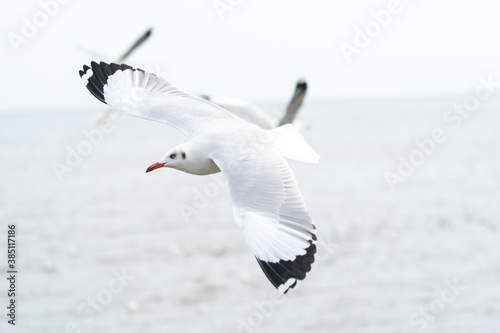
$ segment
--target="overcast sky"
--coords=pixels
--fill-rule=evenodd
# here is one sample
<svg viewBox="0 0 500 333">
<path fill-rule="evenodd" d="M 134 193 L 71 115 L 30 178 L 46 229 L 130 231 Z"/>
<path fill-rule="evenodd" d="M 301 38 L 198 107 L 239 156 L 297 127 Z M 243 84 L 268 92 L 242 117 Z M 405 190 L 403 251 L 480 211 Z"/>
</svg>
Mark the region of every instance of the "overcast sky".
<svg viewBox="0 0 500 333">
<path fill-rule="evenodd" d="M 462 1 L 458 0 L 307 1 L 221 0 L 118 1 L 76 0 L 5 1 L 0 15 L 1 55 L 2 65 L 0 110 L 59 109 L 95 107 L 96 102 L 81 84 L 78 72 L 82 65 L 101 58 L 80 51 L 82 46 L 115 60 L 149 27 L 154 27 L 153 36 L 128 59 L 132 65 L 160 74 L 180 89 L 195 93 L 215 94 L 246 99 L 254 102 L 287 100 L 291 96 L 296 79 L 305 76 L 310 84 L 308 100 L 465 94 L 474 88 L 480 75 L 492 74 L 500 80 L 500 5 L 491 0 Z M 367 28 L 371 36 L 364 37 Z"/>
</svg>

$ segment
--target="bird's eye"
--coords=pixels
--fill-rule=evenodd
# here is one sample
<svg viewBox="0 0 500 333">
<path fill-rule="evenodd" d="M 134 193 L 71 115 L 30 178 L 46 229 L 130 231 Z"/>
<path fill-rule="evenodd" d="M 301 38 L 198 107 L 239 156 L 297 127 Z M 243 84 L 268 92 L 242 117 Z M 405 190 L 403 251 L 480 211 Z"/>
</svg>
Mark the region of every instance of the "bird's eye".
<svg viewBox="0 0 500 333">
<path fill-rule="evenodd" d="M 171 153 L 169 157 L 172 159 L 175 159 L 177 155 L 178 154 L 173 153 L 172 154 Z"/>
<path fill-rule="evenodd" d="M 184 160 L 186 157 L 186 156 L 185 152 L 182 152 L 182 155 L 181 155 Z"/>
</svg>

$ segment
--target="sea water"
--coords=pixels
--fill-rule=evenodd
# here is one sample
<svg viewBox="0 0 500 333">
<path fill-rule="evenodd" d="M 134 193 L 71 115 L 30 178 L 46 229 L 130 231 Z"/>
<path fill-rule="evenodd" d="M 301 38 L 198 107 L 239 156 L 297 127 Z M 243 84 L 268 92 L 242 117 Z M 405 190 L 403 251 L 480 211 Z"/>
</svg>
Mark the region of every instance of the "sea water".
<svg viewBox="0 0 500 333">
<path fill-rule="evenodd" d="M 17 332 L 334 332 L 497 332 L 500 328 L 499 227 L 500 203 L 500 100 L 488 99 L 459 122 L 445 117 L 454 104 L 462 104 L 464 96 L 442 98 L 306 102 L 298 117 L 311 127 L 302 134 L 322 158 L 318 165 L 290 162 L 309 210 L 318 228 L 318 253 L 308 277 L 280 299 L 256 263 L 233 220 L 227 184 L 221 176 L 197 177 L 166 168 L 146 175 L 145 170 L 170 148 L 187 140 L 180 132 L 162 124 L 122 116 L 104 125 L 98 123 L 105 109 L 85 110 L 6 112 L 0 114 L 0 251 L 6 253 L 7 224 L 17 224 L 18 269 Z M 1 256 L 0 307 L 7 306 L 6 255 Z M 265 108 L 278 116 L 285 106 L 269 103 Z M 0 322 L 2 333 L 8 326 L 6 314 Z M 435 131 L 441 131 L 439 143 L 432 138 Z"/>
</svg>

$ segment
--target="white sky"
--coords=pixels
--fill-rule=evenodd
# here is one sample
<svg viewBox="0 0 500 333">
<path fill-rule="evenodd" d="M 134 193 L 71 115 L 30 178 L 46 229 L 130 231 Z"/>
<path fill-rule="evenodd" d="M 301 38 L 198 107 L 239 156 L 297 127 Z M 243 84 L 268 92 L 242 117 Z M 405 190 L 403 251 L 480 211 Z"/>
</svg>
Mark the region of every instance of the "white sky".
<svg viewBox="0 0 500 333">
<path fill-rule="evenodd" d="M 460 1 L 400 0 L 401 9 L 371 42 L 352 57 L 352 62 L 348 64 L 340 49 L 341 42 L 353 44 L 356 26 L 362 29 L 372 20 L 369 12 L 386 8 L 391 0 L 369 1 L 222 0 L 218 2 L 235 4 L 234 9 L 225 13 L 225 20 L 221 20 L 213 6 L 214 0 L 125 1 L 69 0 L 67 4 L 60 4 L 58 11 L 26 44 L 19 45 L 17 53 L 9 40 L 12 32 L 22 37 L 23 17 L 31 21 L 42 9 L 41 4 L 57 0 L 26 1 L 4 1 L 4 7 L 0 14 L 0 52 L 2 63 L 0 110 L 5 111 L 33 109 L 67 109 L 95 107 L 97 102 L 81 84 L 78 71 L 84 63 L 99 59 L 80 52 L 78 44 L 114 58 L 120 56 L 149 26 L 154 28 L 153 35 L 129 60 L 134 65 L 160 74 L 179 88 L 190 92 L 213 94 L 242 98 L 251 101 L 285 101 L 291 96 L 296 80 L 304 75 L 309 83 L 308 100 L 378 97 L 393 97 L 468 93 L 477 83 L 478 76 L 492 73 L 500 80 L 500 4 L 492 0 Z"/>
</svg>

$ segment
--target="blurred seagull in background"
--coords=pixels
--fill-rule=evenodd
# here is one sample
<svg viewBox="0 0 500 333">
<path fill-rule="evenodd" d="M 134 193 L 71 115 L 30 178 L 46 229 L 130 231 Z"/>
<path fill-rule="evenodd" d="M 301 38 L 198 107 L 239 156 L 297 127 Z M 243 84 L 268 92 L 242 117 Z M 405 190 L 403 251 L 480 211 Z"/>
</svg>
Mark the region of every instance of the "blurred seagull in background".
<svg viewBox="0 0 500 333">
<path fill-rule="evenodd" d="M 302 105 L 307 91 L 307 83 L 304 79 L 300 79 L 296 84 L 296 87 L 293 95 L 281 120 L 274 117 L 260 108 L 250 103 L 237 99 L 224 97 L 203 95 L 202 97 L 214 103 L 231 112 L 240 118 L 248 122 L 256 125 L 264 129 L 270 129 L 287 124 L 293 123 L 300 131 L 308 129 L 308 125 L 299 120 L 295 120 L 298 111 Z"/>
<path fill-rule="evenodd" d="M 152 33 L 152 28 L 150 28 L 142 35 L 141 36 L 118 60 L 118 62 L 127 62 L 127 60 L 131 53 L 144 43 L 151 35 Z"/>
<path fill-rule="evenodd" d="M 89 55 L 108 61 L 116 61 L 120 63 L 128 61 L 128 57 L 137 49 L 142 45 L 143 45 L 145 41 L 149 39 L 152 34 L 152 28 L 150 28 L 144 32 L 119 58 L 110 57 L 99 53 L 93 50 L 87 48 L 81 45 L 77 46 L 81 51 Z"/>
<path fill-rule="evenodd" d="M 91 62 L 91 68 L 85 65 L 79 73 L 84 80 L 89 91 L 98 99 L 115 109 L 124 111 L 128 115 L 164 123 L 175 127 L 188 136 L 190 140 L 169 150 L 157 163 L 151 165 L 146 172 L 165 167 L 173 168 L 196 175 L 207 175 L 221 171 L 228 180 L 234 218 L 237 225 L 242 231 L 246 242 L 253 252 L 260 266 L 270 281 L 280 292 L 285 293 L 296 285 L 297 281 L 304 279 L 311 268 L 316 250 L 316 228 L 308 212 L 292 171 L 285 158 L 312 163 L 319 162 L 319 156 L 305 141 L 297 129 L 291 124 L 268 130 L 246 122 L 210 101 L 193 96 L 177 89 L 169 83 L 153 74 L 124 65 Z"/>
</svg>

